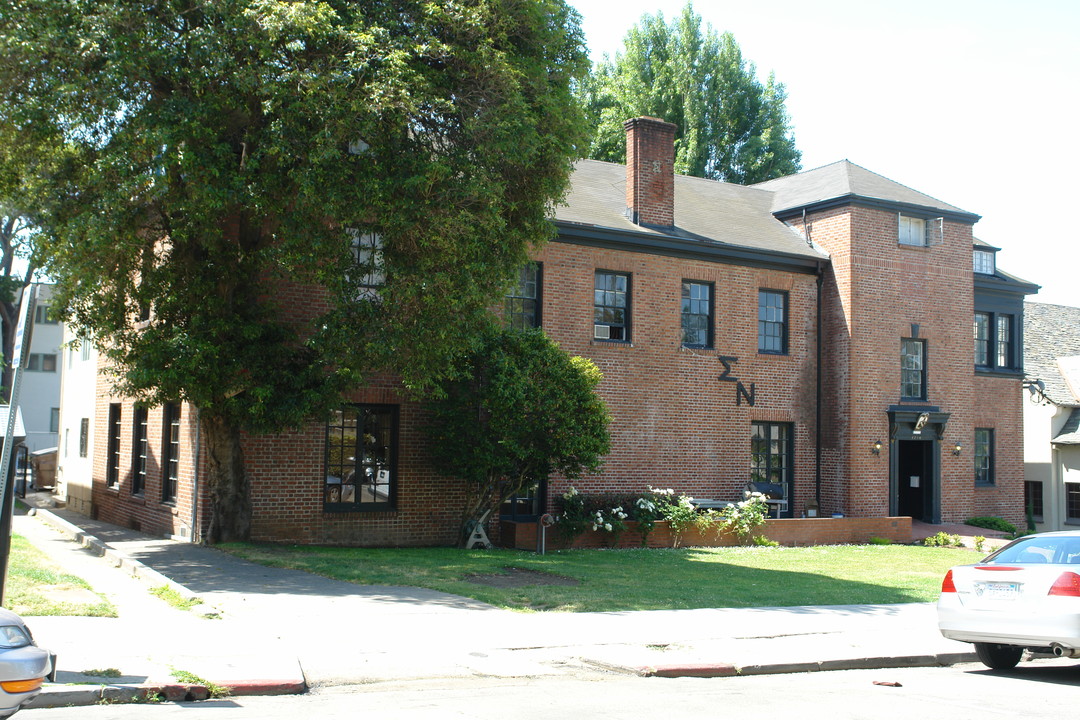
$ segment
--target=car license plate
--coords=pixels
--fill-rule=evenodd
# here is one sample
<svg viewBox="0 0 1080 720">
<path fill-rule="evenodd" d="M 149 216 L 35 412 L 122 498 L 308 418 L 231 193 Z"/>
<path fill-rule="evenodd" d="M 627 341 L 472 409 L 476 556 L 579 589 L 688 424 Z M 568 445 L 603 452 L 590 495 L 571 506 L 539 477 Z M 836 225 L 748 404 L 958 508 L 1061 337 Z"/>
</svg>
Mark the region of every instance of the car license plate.
<svg viewBox="0 0 1080 720">
<path fill-rule="evenodd" d="M 984 583 L 976 583 L 975 589 L 978 596 L 988 599 L 1000 599 L 1005 600 L 1016 599 L 1020 593 L 1020 583 L 986 582 Z"/>
</svg>

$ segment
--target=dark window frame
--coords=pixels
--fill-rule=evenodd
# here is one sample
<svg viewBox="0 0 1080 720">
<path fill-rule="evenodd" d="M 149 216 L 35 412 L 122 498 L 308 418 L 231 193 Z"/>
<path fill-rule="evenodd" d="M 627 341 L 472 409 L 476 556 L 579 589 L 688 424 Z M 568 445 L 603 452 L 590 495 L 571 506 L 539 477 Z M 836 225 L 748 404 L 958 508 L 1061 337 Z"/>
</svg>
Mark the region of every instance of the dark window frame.
<svg viewBox="0 0 1080 720">
<path fill-rule="evenodd" d="M 787 355 L 789 351 L 790 298 L 787 291 L 759 287 L 758 296 L 758 354 Z M 777 310 L 777 305 L 768 301 L 774 298 L 778 298 L 782 304 L 779 308 L 781 319 L 777 321 L 772 314 Z"/>
<path fill-rule="evenodd" d="M 711 282 L 683 279 L 681 283 L 680 298 L 680 319 L 681 343 L 683 347 L 698 349 L 713 349 L 715 340 L 714 332 L 715 322 L 715 284 Z M 701 328 L 691 327 L 695 319 L 704 317 L 705 326 L 703 342 L 687 342 L 688 333 L 701 331 Z M 707 292 L 707 298 L 693 297 L 694 288 L 704 288 Z M 700 311 L 704 306 L 704 312 Z"/>
<path fill-rule="evenodd" d="M 149 414 L 148 409 L 136 406 L 133 413 L 132 436 L 131 491 L 131 495 L 140 496 L 145 494 L 149 457 Z"/>
<path fill-rule="evenodd" d="M 54 353 L 29 353 L 25 367 L 27 371 L 36 372 L 57 372 L 58 368 L 58 356 Z"/>
<path fill-rule="evenodd" d="M 542 299 L 543 263 L 530 261 L 520 268 L 517 283 L 505 297 L 505 312 L 506 322 L 510 327 L 520 329 L 542 327 Z M 530 283 L 533 287 L 532 295 L 528 295 Z"/>
<path fill-rule="evenodd" d="M 81 418 L 80 421 L 79 448 L 79 457 L 84 458 L 88 457 L 89 433 L 89 428 L 90 418 Z"/>
<path fill-rule="evenodd" d="M 593 306 L 593 341 L 630 344 L 632 337 L 632 274 L 625 272 L 596 269 L 594 273 Z M 601 277 L 615 279 L 614 287 L 599 287 Z M 621 323 L 611 319 L 608 313 L 609 309 L 614 314 L 621 310 L 623 318 Z M 608 337 L 597 337 L 598 327 L 608 327 Z M 622 296 L 622 304 L 609 304 L 608 300 L 616 300 Z M 618 279 L 624 279 L 624 289 L 618 289 Z M 620 337 L 610 337 L 618 329 Z M 598 302 L 599 298 L 604 302 Z"/>
<path fill-rule="evenodd" d="M 1076 524 L 1080 523 L 1080 483 L 1070 482 L 1065 482 L 1065 519 L 1067 524 Z"/>
<path fill-rule="evenodd" d="M 1024 481 L 1024 505 L 1025 513 L 1030 512 L 1033 520 L 1037 522 L 1042 522 L 1044 517 L 1045 510 L 1044 493 L 1044 483 L 1041 481 Z"/>
<path fill-rule="evenodd" d="M 177 403 L 166 403 L 162 409 L 162 457 L 161 468 L 162 504 L 173 504 L 177 501 L 179 481 L 180 426 L 181 418 L 181 406 Z"/>
<path fill-rule="evenodd" d="M 120 449 L 122 425 L 122 406 L 118 403 L 110 403 L 108 414 L 108 432 L 106 478 L 106 488 L 118 489 L 120 474 L 121 453 Z"/>
<path fill-rule="evenodd" d="M 993 428 L 975 428 L 974 433 L 973 453 L 974 459 L 974 481 L 977 486 L 992 486 L 996 485 L 995 472 L 996 453 L 995 448 L 995 434 Z"/>
<path fill-rule="evenodd" d="M 917 338 L 903 338 L 901 342 L 901 371 L 900 394 L 902 399 L 906 400 L 925 401 L 928 397 L 927 379 L 928 355 L 928 345 L 925 339 Z M 909 367 L 909 358 L 916 357 L 907 350 L 909 343 L 914 347 L 920 348 L 919 359 L 919 367 Z M 910 388 L 917 384 L 919 389 L 917 393 L 908 392 Z M 916 382 L 913 378 L 918 378 Z"/>
<path fill-rule="evenodd" d="M 399 478 L 400 407 L 396 405 L 363 403 L 345 405 L 335 410 L 327 421 L 324 460 L 323 511 L 333 513 L 362 512 L 391 512 L 396 510 Z M 365 492 L 377 497 L 385 487 L 385 500 L 364 501 Z M 333 424 L 335 414 L 341 414 L 340 424 Z M 345 416 L 352 412 L 354 422 L 350 425 Z M 351 428 L 356 436 L 350 440 L 347 432 Z M 336 430 L 339 441 L 337 445 L 332 444 Z M 367 420 L 377 417 L 382 419 L 369 424 Z M 340 453 L 337 458 L 333 457 L 335 448 Z M 350 492 L 352 500 L 344 500 Z M 385 478 L 380 475 L 384 470 L 387 474 Z M 387 444 L 381 445 L 380 440 L 386 440 Z"/>
<path fill-rule="evenodd" d="M 50 433 L 60 433 L 60 407 L 50 408 Z"/>
<path fill-rule="evenodd" d="M 784 488 L 784 498 L 787 502 L 787 508 L 780 516 L 789 516 L 793 507 L 791 502 L 794 485 L 795 431 L 794 423 L 788 422 L 752 421 L 750 440 L 750 482 L 778 484 Z M 778 452 L 774 450 L 774 443 L 783 443 Z"/>
<path fill-rule="evenodd" d="M 1018 324 L 1017 317 L 1014 313 L 993 312 L 978 310 L 974 313 L 973 327 L 974 349 L 974 365 L 980 370 L 1017 370 L 1020 366 L 1018 349 Z"/>
</svg>

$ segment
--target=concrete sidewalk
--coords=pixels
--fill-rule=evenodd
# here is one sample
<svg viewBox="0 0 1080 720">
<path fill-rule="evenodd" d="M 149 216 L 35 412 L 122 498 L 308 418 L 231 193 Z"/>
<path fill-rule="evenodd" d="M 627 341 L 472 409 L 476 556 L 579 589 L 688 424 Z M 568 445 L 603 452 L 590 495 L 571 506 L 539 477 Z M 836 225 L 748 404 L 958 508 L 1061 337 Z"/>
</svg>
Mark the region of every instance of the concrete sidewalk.
<svg viewBox="0 0 1080 720">
<path fill-rule="evenodd" d="M 667 677 L 779 673 L 837 669 L 942 665 L 975 660 L 971 646 L 940 637 L 932 604 L 650 611 L 598 613 L 515 613 L 462 597 L 417 588 L 360 586 L 295 571 L 258 566 L 208 547 L 158 539 L 63 510 L 38 508 L 34 516 L 16 516 L 15 531 L 45 551 L 68 572 L 82 577 L 118 607 L 119 618 L 29 617 L 38 644 L 59 654 L 57 679 L 28 708 L 129 700 L 159 694 L 171 699 L 200 699 L 207 689 L 178 681 L 177 670 L 226 688 L 234 695 L 296 693 L 308 687 L 408 679 L 466 677 L 527 677 L 564 674 L 617 673 Z M 176 610 L 146 590 L 170 584 L 183 596 L 200 598 L 204 604 L 191 611 Z"/>
</svg>

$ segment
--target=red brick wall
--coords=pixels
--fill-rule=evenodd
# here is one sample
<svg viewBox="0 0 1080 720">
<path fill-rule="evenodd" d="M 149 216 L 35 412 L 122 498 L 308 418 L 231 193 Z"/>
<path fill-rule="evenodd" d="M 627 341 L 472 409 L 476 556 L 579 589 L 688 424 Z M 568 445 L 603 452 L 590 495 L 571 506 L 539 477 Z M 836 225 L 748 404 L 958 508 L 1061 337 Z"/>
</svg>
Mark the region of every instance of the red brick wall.
<svg viewBox="0 0 1080 720">
<path fill-rule="evenodd" d="M 816 279 L 809 275 L 595 248 L 558 242 L 549 244 L 540 254 L 544 275 L 543 324 L 548 334 L 570 353 L 593 359 L 605 375 L 598 389 L 612 414 L 612 448 L 601 475 L 572 482 L 585 491 L 643 490 L 650 486 L 669 487 L 698 498 L 736 499 L 749 477 L 751 421 L 791 422 L 795 427 L 796 512 L 807 498 L 813 497 Z M 631 343 L 615 343 L 592 339 L 593 285 L 596 268 L 631 274 Z M 689 349 L 681 346 L 680 295 L 682 279 L 714 283 L 715 349 Z M 764 288 L 789 292 L 789 353 L 785 356 L 757 353 L 758 290 Z M 738 399 L 736 382 L 718 380 L 724 370 L 719 356 L 731 357 L 732 374 L 755 399 L 754 407 Z M 553 479 L 549 496 L 561 494 L 570 483 Z"/>
</svg>

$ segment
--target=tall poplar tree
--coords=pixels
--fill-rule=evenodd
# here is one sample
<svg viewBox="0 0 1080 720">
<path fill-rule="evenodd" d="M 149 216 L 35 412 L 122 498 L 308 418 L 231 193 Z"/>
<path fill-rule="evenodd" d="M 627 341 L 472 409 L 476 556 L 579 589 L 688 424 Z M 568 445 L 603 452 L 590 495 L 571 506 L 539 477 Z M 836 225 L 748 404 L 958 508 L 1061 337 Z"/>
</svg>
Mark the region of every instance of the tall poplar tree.
<svg viewBox="0 0 1080 720">
<path fill-rule="evenodd" d="M 731 33 L 718 34 L 709 24 L 703 30 L 701 18 L 688 2 L 679 17 L 667 24 L 662 14 L 643 16 L 638 26 L 627 32 L 624 51 L 598 63 L 589 77 L 576 89 L 594 133 L 588 157 L 622 163 L 625 157 L 624 120 L 639 116 L 654 116 L 676 125 L 676 172 L 748 185 L 799 171 L 801 154 L 796 148 L 785 105 L 786 90 L 771 74 L 764 85 L 757 79 L 755 66 L 745 58 Z"/>
<path fill-rule="evenodd" d="M 92 333 L 109 362 L 117 391 L 148 405 L 186 400 L 196 407 L 209 466 L 210 542 L 245 539 L 250 533 L 250 500 L 241 434 L 300 425 L 340 401 L 342 393 L 377 370 L 394 369 L 415 389 L 432 384 L 467 346 L 476 325 L 531 249 L 551 235 L 550 211 L 567 187 L 571 165 L 587 135 L 569 87 L 588 70 L 577 15 L 560 0 L 148 0 L 12 0 L 0 6 L 0 143 L 38 192 L 38 249 L 71 321 Z"/>
</svg>

